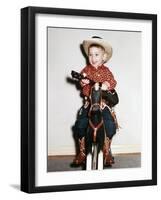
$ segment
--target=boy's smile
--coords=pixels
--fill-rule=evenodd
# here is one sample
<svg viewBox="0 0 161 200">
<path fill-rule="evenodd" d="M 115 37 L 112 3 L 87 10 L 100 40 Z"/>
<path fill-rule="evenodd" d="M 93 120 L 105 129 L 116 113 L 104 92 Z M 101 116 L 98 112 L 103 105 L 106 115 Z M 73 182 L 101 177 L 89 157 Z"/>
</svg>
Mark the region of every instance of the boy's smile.
<svg viewBox="0 0 161 200">
<path fill-rule="evenodd" d="M 101 47 L 97 47 L 93 46 L 94 47 L 90 47 L 89 50 L 88 59 L 89 57 L 89 63 L 93 66 L 97 68 L 103 64 L 104 62 L 104 56 L 105 52 L 104 51 Z"/>
</svg>

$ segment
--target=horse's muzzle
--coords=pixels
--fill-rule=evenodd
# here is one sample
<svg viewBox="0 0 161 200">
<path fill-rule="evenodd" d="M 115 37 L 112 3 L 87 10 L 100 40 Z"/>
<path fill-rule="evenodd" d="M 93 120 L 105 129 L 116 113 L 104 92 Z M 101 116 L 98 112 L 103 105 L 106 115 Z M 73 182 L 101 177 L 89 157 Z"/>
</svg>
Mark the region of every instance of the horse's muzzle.
<svg viewBox="0 0 161 200">
<path fill-rule="evenodd" d="M 95 112 L 100 110 L 100 105 L 98 104 L 94 104 L 96 105 L 92 105 L 91 111 L 94 111 Z"/>
</svg>

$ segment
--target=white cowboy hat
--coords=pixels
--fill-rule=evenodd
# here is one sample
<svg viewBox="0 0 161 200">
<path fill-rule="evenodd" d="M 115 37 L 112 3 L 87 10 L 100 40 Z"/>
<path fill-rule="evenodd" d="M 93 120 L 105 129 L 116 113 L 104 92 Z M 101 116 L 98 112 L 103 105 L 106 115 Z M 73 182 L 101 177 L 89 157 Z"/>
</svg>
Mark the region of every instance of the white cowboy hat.
<svg viewBox="0 0 161 200">
<path fill-rule="evenodd" d="M 105 55 L 104 62 L 106 62 L 111 58 L 113 50 L 112 51 L 112 46 L 107 42 L 105 41 L 101 38 L 97 36 L 93 36 L 91 39 L 85 40 L 83 42 L 83 47 L 86 54 L 88 57 L 88 51 L 89 47 L 93 44 L 95 44 L 99 45 L 103 47 L 105 51 Z"/>
</svg>

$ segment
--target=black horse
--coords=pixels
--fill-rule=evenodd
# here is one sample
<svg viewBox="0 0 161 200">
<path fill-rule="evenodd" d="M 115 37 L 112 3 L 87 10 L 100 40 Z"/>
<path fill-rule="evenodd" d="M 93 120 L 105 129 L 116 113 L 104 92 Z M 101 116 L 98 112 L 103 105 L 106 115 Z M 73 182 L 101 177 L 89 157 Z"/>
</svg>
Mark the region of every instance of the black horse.
<svg viewBox="0 0 161 200">
<path fill-rule="evenodd" d="M 90 105 L 89 114 L 88 112 L 89 121 L 89 125 L 87 130 L 86 139 L 87 149 L 87 153 L 92 151 L 92 143 L 94 143 L 98 144 L 98 152 L 102 149 L 104 141 L 104 135 L 105 137 L 104 130 L 104 125 L 103 120 L 101 107 L 102 97 L 102 91 L 100 86 L 98 87 L 94 85 L 93 86 L 91 90 L 91 94 L 89 98 Z"/>
<path fill-rule="evenodd" d="M 90 79 L 91 89 L 90 95 L 88 99 L 89 104 L 88 121 L 89 121 L 87 131 L 85 138 L 86 150 L 86 154 L 92 153 L 92 169 L 97 169 L 98 166 L 97 159 L 100 150 L 103 150 L 104 143 L 106 135 L 106 133 L 103 119 L 102 112 L 103 101 L 109 102 L 108 103 L 108 105 L 112 107 L 118 103 L 118 96 L 115 90 L 111 92 L 103 91 L 102 91 L 101 87 L 102 83 L 96 83 Z M 71 75 L 73 76 L 72 77 L 78 80 L 85 78 L 83 75 L 78 73 L 74 71 L 72 71 Z"/>
<path fill-rule="evenodd" d="M 102 151 L 103 149 L 103 148 L 105 137 L 105 131 L 104 124 L 103 120 L 101 107 L 102 99 L 102 94 L 101 85 L 96 84 L 94 85 L 93 85 L 89 99 L 90 101 L 90 107 L 88 115 L 89 119 L 89 125 L 87 129 L 86 140 L 86 146 L 87 154 L 90 153 L 92 154 L 92 169 L 97 169 L 98 165 L 98 155 L 101 149 Z"/>
</svg>

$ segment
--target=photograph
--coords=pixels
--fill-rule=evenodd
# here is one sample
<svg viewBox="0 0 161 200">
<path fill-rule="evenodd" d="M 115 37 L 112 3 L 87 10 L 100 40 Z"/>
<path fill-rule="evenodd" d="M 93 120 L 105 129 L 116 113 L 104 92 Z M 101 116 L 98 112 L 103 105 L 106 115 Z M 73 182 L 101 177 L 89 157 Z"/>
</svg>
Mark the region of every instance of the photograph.
<svg viewBox="0 0 161 200">
<path fill-rule="evenodd" d="M 21 10 L 21 190 L 29 193 L 95 189 L 152 185 L 157 185 L 157 16 L 153 14 L 102 11 L 37 7 L 26 7 Z"/>
<path fill-rule="evenodd" d="M 142 121 L 142 95 L 142 77 L 141 42 L 141 32 L 137 31 L 102 30 L 47 27 L 48 60 L 47 73 L 48 87 L 48 167 L 48 172 L 59 171 L 84 170 L 89 169 L 86 160 L 91 156 L 91 160 L 88 165 L 97 165 L 92 169 L 98 169 L 98 153 L 103 152 L 103 160 L 100 164 L 102 169 L 131 168 L 136 168 L 141 166 Z M 96 158 L 93 158 L 93 153 L 92 144 L 98 146 Z M 70 73 L 78 72 L 82 77 L 72 74 Z"/>
</svg>

